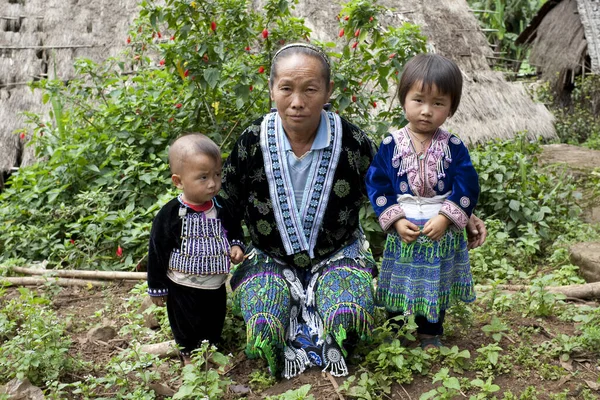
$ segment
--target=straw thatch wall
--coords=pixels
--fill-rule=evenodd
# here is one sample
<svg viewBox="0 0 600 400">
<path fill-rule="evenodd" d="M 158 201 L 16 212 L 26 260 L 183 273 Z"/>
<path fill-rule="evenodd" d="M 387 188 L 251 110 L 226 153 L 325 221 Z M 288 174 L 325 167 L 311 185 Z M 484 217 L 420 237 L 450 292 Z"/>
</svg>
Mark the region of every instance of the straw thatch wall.
<svg viewBox="0 0 600 400">
<path fill-rule="evenodd" d="M 561 98 L 567 94 L 564 90 L 571 87 L 576 76 L 582 73 L 600 73 L 600 0 L 549 0 L 539 11 L 517 40 L 517 43 L 529 44 L 531 48 L 530 59 L 531 64 L 537 67 L 543 79 L 549 82 Z"/>
<path fill-rule="evenodd" d="M 466 0 L 405 0 L 401 2 L 390 0 L 379 0 L 378 4 L 386 6 L 393 10 L 386 17 L 384 23 L 396 25 L 406 21 L 420 25 L 424 34 L 428 37 L 428 44 L 433 51 L 448 57 L 457 62 L 464 74 L 465 85 L 461 104 L 456 114 L 446 122 L 445 127 L 459 134 L 467 142 L 481 142 L 496 138 L 510 138 L 520 131 L 528 131 L 531 138 L 539 136 L 546 138 L 555 137 L 552 114 L 542 105 L 533 102 L 521 83 L 511 83 L 506 81 L 501 73 L 492 71 L 487 60 L 494 56 L 480 27 L 477 20 L 470 10 Z M 306 0 L 300 2 L 295 11 L 298 16 L 304 17 L 316 37 L 329 40 L 336 35 L 338 27 L 335 17 L 340 12 L 340 6 L 334 2 L 324 4 L 318 0 Z M 254 0 L 257 5 L 261 5 L 261 0 Z"/>
<path fill-rule="evenodd" d="M 137 15 L 137 0 L 55 1 L 29 0 L 0 0 L 0 172 L 16 165 L 32 162 L 31 148 L 24 149 L 24 141 L 12 132 L 23 127 L 24 118 L 19 114 L 24 111 L 40 112 L 44 110 L 38 93 L 34 94 L 22 83 L 45 76 L 53 77 L 55 68 L 58 79 L 67 80 L 73 75 L 73 61 L 80 56 L 99 61 L 118 53 L 125 48 L 128 25 Z M 552 117 L 545 108 L 532 102 L 521 85 L 506 82 L 500 74 L 491 70 L 486 59 L 492 54 L 474 16 L 470 12 L 465 0 L 407 0 L 402 2 L 382 0 L 378 4 L 397 8 L 399 12 L 389 12 L 385 21 L 390 24 L 399 24 L 406 20 L 421 25 L 433 50 L 454 59 L 465 73 L 466 84 L 462 103 L 456 115 L 448 121 L 446 127 L 458 133 L 467 141 L 474 142 L 497 138 L 510 138 L 516 131 L 527 130 L 533 136 L 553 137 Z M 318 38 L 329 39 L 337 36 L 337 16 L 341 6 L 335 2 L 322 2 L 318 0 L 301 0 L 294 13 L 306 17 L 306 22 Z M 260 0 L 255 0 L 255 7 L 259 6 Z"/>
<path fill-rule="evenodd" d="M 40 92 L 33 93 L 24 83 L 46 77 L 55 78 L 54 70 L 58 79 L 67 80 L 74 75 L 73 63 L 75 59 L 83 57 L 98 61 L 117 54 L 126 46 L 127 31 L 131 22 L 137 15 L 137 0 L 59 1 L 30 0 L 0 0 L 0 171 L 8 171 L 11 167 L 30 163 L 33 158 L 32 148 L 24 146 L 31 131 L 23 141 L 13 131 L 23 127 L 25 118 L 20 114 L 24 111 L 42 112 L 48 109 L 42 105 Z"/>
</svg>

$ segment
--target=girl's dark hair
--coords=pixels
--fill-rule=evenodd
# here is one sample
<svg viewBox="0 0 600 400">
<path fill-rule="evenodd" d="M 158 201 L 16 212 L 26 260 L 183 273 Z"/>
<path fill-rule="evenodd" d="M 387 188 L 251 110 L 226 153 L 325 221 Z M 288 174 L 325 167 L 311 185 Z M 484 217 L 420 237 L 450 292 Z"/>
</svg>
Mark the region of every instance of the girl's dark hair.
<svg viewBox="0 0 600 400">
<path fill-rule="evenodd" d="M 421 82 L 423 89 L 424 87 L 431 88 L 434 84 L 442 94 L 449 95 L 451 99 L 451 114 L 453 115 L 459 106 L 461 97 L 463 81 L 461 71 L 455 62 L 447 58 L 437 54 L 419 54 L 408 61 L 404 67 L 401 78 L 398 91 L 401 105 L 404 106 L 407 93 L 415 83 Z"/>
<path fill-rule="evenodd" d="M 270 75 L 270 82 L 273 82 L 277 75 L 277 65 L 280 60 L 294 55 L 301 54 L 317 59 L 320 63 L 322 67 L 322 73 L 325 80 L 327 89 L 329 89 L 331 78 L 331 68 L 329 59 L 322 49 L 316 46 L 309 44 L 300 42 L 298 43 L 292 43 L 284 46 L 277 51 L 272 59 Z"/>
</svg>

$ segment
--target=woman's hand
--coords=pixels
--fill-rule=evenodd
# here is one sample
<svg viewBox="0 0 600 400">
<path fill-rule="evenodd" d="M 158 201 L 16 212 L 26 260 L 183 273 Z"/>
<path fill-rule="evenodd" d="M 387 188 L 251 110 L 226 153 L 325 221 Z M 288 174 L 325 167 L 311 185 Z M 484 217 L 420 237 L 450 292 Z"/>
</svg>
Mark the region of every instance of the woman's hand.
<svg viewBox="0 0 600 400">
<path fill-rule="evenodd" d="M 432 240 L 436 241 L 440 240 L 446 231 L 451 222 L 447 217 L 441 214 L 439 214 L 425 223 L 422 233 L 424 234 Z"/>
<path fill-rule="evenodd" d="M 231 253 L 230 251 L 231 258 L 231 262 L 234 264 L 238 264 L 243 261 L 244 256 L 244 252 L 240 246 L 235 245 L 231 247 Z"/>
<path fill-rule="evenodd" d="M 470 218 L 466 227 L 467 236 L 468 240 L 468 249 L 473 249 L 478 247 L 482 245 L 485 241 L 488 233 L 484 223 L 482 220 L 473 214 L 472 214 Z"/>
<path fill-rule="evenodd" d="M 151 296 L 152 303 L 157 306 L 161 307 L 165 306 L 168 298 L 168 296 L 164 295 L 166 296 Z"/>
<path fill-rule="evenodd" d="M 402 218 L 394 223 L 394 227 L 399 235 L 403 242 L 410 243 L 414 241 L 418 238 L 421 233 L 418 226 L 405 218 Z"/>
</svg>

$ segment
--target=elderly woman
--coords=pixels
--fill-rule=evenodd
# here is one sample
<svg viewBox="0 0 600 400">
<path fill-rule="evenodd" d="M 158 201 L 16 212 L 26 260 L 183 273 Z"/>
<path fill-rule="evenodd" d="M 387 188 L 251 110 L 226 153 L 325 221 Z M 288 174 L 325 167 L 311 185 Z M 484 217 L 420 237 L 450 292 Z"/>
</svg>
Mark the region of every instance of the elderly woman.
<svg viewBox="0 0 600 400">
<path fill-rule="evenodd" d="M 359 224 L 359 209 L 366 204 L 365 175 L 376 149 L 365 133 L 335 113 L 324 111 L 333 89 L 330 65 L 327 57 L 319 48 L 303 43 L 294 43 L 282 47 L 273 58 L 270 80 L 270 92 L 277 111 L 266 115 L 245 130 L 235 145 L 224 167 L 223 189 L 226 208 L 231 211 L 229 228 L 238 231 L 244 220 L 252 242 L 244 262 L 234 271 L 231 281 L 236 306 L 240 309 L 246 323 L 248 357 L 265 357 L 273 374 L 280 372 L 287 378 L 297 375 L 309 366 L 316 365 L 336 376 L 347 375 L 343 343 L 347 338 L 362 339 L 369 337 L 373 327 L 374 300 L 372 290 L 372 274 L 376 267 Z M 472 243 L 480 244 L 485 237 L 485 226 L 478 224 L 480 232 L 472 237 Z"/>
</svg>

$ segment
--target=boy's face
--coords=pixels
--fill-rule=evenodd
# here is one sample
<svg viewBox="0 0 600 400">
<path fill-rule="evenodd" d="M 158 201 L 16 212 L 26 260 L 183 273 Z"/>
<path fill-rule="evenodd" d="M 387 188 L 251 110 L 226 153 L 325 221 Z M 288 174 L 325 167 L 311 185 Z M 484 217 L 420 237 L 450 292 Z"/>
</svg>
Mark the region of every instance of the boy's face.
<svg viewBox="0 0 600 400">
<path fill-rule="evenodd" d="M 436 85 L 422 87 L 422 82 L 418 81 L 413 84 L 406 96 L 404 104 L 404 108 L 406 117 L 409 122 L 409 127 L 413 133 L 428 135 L 433 134 L 445 121 L 450 116 L 452 103 L 451 98 L 449 94 L 442 94 L 438 89 Z"/>
<path fill-rule="evenodd" d="M 183 191 L 183 200 L 188 203 L 196 205 L 202 204 L 212 199 L 219 191 L 221 187 L 221 163 L 204 154 L 194 154 L 188 156 L 181 166 L 181 173 L 172 175 L 172 180 L 176 187 Z"/>
</svg>

